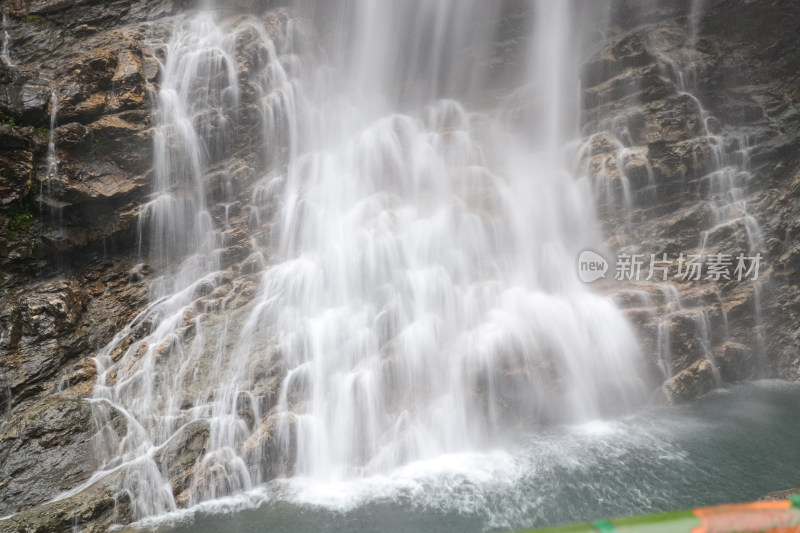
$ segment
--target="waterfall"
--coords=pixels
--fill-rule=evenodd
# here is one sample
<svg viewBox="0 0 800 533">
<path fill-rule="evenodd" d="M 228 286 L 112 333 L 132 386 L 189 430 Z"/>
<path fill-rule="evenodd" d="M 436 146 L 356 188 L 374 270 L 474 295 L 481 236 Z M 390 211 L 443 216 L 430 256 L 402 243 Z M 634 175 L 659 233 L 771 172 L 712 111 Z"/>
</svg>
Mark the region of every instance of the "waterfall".
<svg viewBox="0 0 800 533">
<path fill-rule="evenodd" d="M 0 51 L 0 58 L 6 66 L 13 68 L 14 64 L 10 56 L 10 46 L 9 48 L 10 36 L 8 26 L 8 18 L 7 14 L 8 6 L 7 0 L 2 7 L 2 21 L 3 39 L 2 48 Z"/>
<path fill-rule="evenodd" d="M 50 125 L 48 141 L 47 162 L 47 169 L 46 173 L 48 180 L 55 179 L 57 180 L 58 172 L 58 162 L 56 150 L 55 133 L 55 128 L 57 123 L 58 103 L 58 99 L 57 95 L 54 91 L 51 95 L 50 108 L 51 108 L 50 119 Z"/>
<path fill-rule="evenodd" d="M 314 36 L 290 19 L 281 29 L 261 18 L 210 10 L 178 16 L 170 42 L 165 44 L 159 89 L 154 94 L 154 178 L 152 199 L 140 210 L 139 235 L 141 260 L 155 266 L 150 305 L 99 352 L 93 406 L 104 437 L 102 469 L 91 480 L 121 472 L 138 519 L 252 488 L 278 475 L 333 482 L 388 473 L 411 462 L 464 451 L 483 452 L 509 445 L 520 427 L 533 429 L 542 423 L 583 421 L 636 405 L 642 398 L 636 335 L 610 299 L 593 294 L 577 278 L 573 266 L 582 248 L 602 249 L 591 189 L 568 172 L 570 140 L 578 136 L 579 99 L 578 66 L 586 47 L 572 32 L 599 15 L 587 5 L 543 0 L 529 3 L 530 32 L 518 109 L 491 110 L 480 97 L 488 91 L 510 91 L 491 74 L 491 46 L 503 23 L 503 3 L 474 0 L 366 2 L 326 2 L 303 14 L 324 27 Z M 170 444 L 198 426 L 210 432 L 205 453 L 192 468 L 192 482 L 177 494 L 159 459 Z M 234 267 L 225 258 L 232 184 L 252 182 L 248 224 L 251 257 Z M 254 166 L 244 169 L 223 164 L 242 143 L 256 153 Z M 242 42 L 256 42 L 257 57 L 243 67 Z M 255 124 L 256 138 L 243 142 L 244 123 Z M 325 50 L 307 58 L 300 50 Z M 125 423 L 106 424 L 112 415 Z"/>
<path fill-rule="evenodd" d="M 45 175 L 40 184 L 39 203 L 40 211 L 47 214 L 48 232 L 51 238 L 62 238 L 61 232 L 63 220 L 63 203 L 56 198 L 62 186 L 59 174 L 58 154 L 56 144 L 56 130 L 59 101 L 55 91 L 50 94 L 50 116 Z"/>
</svg>

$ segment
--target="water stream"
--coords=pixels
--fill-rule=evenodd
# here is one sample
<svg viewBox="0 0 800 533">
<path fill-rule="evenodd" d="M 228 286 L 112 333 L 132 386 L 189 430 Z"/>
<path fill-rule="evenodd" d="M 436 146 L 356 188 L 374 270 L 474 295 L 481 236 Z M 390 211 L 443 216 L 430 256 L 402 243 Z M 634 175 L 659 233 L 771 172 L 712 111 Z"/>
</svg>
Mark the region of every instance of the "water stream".
<svg viewBox="0 0 800 533">
<path fill-rule="evenodd" d="M 13 68 L 14 64 L 10 56 L 10 38 L 8 17 L 7 13 L 8 7 L 8 3 L 6 0 L 2 6 L 2 25 L 3 37 L 2 48 L 0 51 L 0 58 L 6 66 Z"/>
</svg>

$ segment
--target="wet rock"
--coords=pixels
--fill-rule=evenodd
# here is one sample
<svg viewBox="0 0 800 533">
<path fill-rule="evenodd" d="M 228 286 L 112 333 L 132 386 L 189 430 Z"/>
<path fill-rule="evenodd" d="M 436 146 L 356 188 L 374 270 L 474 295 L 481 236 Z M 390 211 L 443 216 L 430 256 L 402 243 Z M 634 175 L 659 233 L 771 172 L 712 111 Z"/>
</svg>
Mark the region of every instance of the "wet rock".
<svg viewBox="0 0 800 533">
<path fill-rule="evenodd" d="M 26 74 L 9 70 L 4 66 L 0 66 L 0 110 L 4 115 L 37 125 L 46 124 L 49 117 L 49 106 L 51 91 L 47 84 L 41 80 L 29 78 Z"/>
<path fill-rule="evenodd" d="M 6 515 L 20 509 L 44 502 L 87 479 L 99 466 L 95 460 L 93 439 L 96 429 L 92 422 L 92 409 L 87 401 L 54 396 L 23 410 L 18 409 L 13 412 L 0 435 L 0 514 Z"/>
<path fill-rule="evenodd" d="M 76 122 L 69 123 L 59 126 L 55 129 L 55 144 L 61 148 L 66 148 L 78 145 L 84 142 L 91 133 L 90 129 L 84 125 Z"/>
<path fill-rule="evenodd" d="M 604 131 L 592 136 L 590 140 L 590 156 L 594 156 L 602 154 L 613 154 L 623 146 L 621 142 L 610 132 Z"/>
<path fill-rule="evenodd" d="M 288 470 L 290 464 L 293 464 L 294 458 L 282 464 L 278 462 L 280 455 L 275 434 L 275 430 L 274 423 L 277 419 L 273 418 L 269 418 L 259 426 L 249 439 L 245 442 L 243 446 L 247 463 L 260 470 L 263 477 L 266 480 L 272 479 Z"/>
<path fill-rule="evenodd" d="M 113 109 L 122 110 L 136 108 L 145 103 L 146 94 L 145 77 L 140 57 L 131 50 L 123 50 L 118 53 L 117 68 L 112 78 L 113 90 L 111 99 Z"/>
<path fill-rule="evenodd" d="M 581 78 L 584 84 L 589 87 L 593 87 L 619 75 L 630 67 L 638 67 L 654 63 L 656 59 L 647 49 L 646 42 L 646 34 L 643 30 L 625 36 L 618 40 L 607 45 L 584 65 Z"/>
<path fill-rule="evenodd" d="M 93 142 L 92 151 L 95 156 L 106 156 L 113 160 L 120 168 L 130 172 L 143 172 L 149 169 L 152 157 L 152 149 L 149 125 L 145 117 L 128 114 L 106 115 L 90 125 Z"/>
<path fill-rule="evenodd" d="M 124 89 L 134 89 L 140 86 L 142 79 L 141 73 L 142 67 L 139 58 L 130 50 L 122 50 L 118 52 L 117 62 L 117 66 L 112 78 L 112 82 L 117 90 Z"/>
<path fill-rule="evenodd" d="M 706 251 L 710 254 L 722 253 L 727 254 L 731 254 L 731 252 L 746 251 L 749 247 L 749 233 L 747 225 L 747 221 L 743 218 L 737 218 L 730 221 L 714 226 L 707 231 L 706 244 Z"/>
<path fill-rule="evenodd" d="M 108 95 L 96 93 L 90 95 L 85 98 L 80 100 L 74 108 L 74 115 L 72 116 L 62 113 L 66 119 L 75 118 L 86 121 L 90 120 L 99 116 L 106 110 Z"/>
<path fill-rule="evenodd" d="M 649 186 L 652 179 L 653 179 L 651 166 L 649 162 L 648 151 L 643 148 L 638 149 L 629 149 L 622 152 L 618 158 L 618 166 L 621 166 L 624 174 L 630 182 L 632 193 L 637 194 L 643 189 Z"/>
<path fill-rule="evenodd" d="M 756 362 L 749 346 L 737 343 L 727 342 L 715 348 L 714 356 L 714 360 L 719 370 L 721 378 L 726 382 L 732 382 L 744 380 L 754 377 L 756 369 Z"/>
<path fill-rule="evenodd" d="M 175 435 L 155 454 L 154 459 L 166 473 L 174 495 L 179 498 L 190 486 L 195 466 L 206 452 L 210 435 L 210 424 L 206 421 L 196 420 L 183 427 L 179 433 Z"/>
<path fill-rule="evenodd" d="M 47 142 L 46 135 L 42 135 L 41 130 L 37 130 L 29 126 L 25 126 L 21 127 L 10 124 L 0 124 L 0 150 L 13 150 L 17 149 L 35 152 L 41 152 Z"/>
<path fill-rule="evenodd" d="M 9 3 L 9 8 L 13 14 L 17 16 L 28 15 L 40 15 L 62 10 L 72 6 L 76 3 L 75 0 L 11 0 Z"/>
<path fill-rule="evenodd" d="M 695 138 L 703 131 L 703 124 L 699 107 L 695 99 L 688 95 L 684 94 L 652 102 L 645 107 L 640 114 L 631 115 L 629 119 L 630 131 L 635 144 L 650 144 L 683 141 Z"/>
<path fill-rule="evenodd" d="M 753 288 L 751 286 L 736 284 L 736 290 L 730 292 L 724 303 L 724 309 L 729 321 L 734 323 L 748 320 L 754 316 L 756 310 L 755 305 Z"/>
<path fill-rule="evenodd" d="M 128 205 L 128 211 L 108 211 L 107 205 L 89 206 L 81 204 L 70 209 L 72 215 L 68 225 L 47 229 L 36 242 L 35 250 L 37 257 L 47 258 L 57 262 L 59 257 L 79 258 L 87 255 L 91 256 L 106 249 L 127 250 L 136 242 L 136 234 L 137 212 L 133 207 Z M 104 199 L 101 195 L 96 199 Z M 74 214 L 74 210 L 80 211 Z"/>
<path fill-rule="evenodd" d="M 149 264 L 144 263 L 140 263 L 133 267 L 130 271 L 129 275 L 129 279 L 133 282 L 140 281 L 146 278 L 151 272 L 151 268 Z"/>
<path fill-rule="evenodd" d="M 113 202 L 123 202 L 135 195 L 142 193 L 149 184 L 147 176 L 141 175 L 132 176 L 126 173 L 116 165 L 110 162 L 96 162 L 92 164 L 71 163 L 65 164 L 62 169 L 66 179 L 62 183 L 62 191 L 57 195 L 56 199 L 61 202 L 63 207 Z"/>
<path fill-rule="evenodd" d="M 695 362 L 684 370 L 678 373 L 665 383 L 662 388 L 670 401 L 678 403 L 689 401 L 710 391 L 714 388 L 715 382 L 712 364 L 706 358 Z"/>
<path fill-rule="evenodd" d="M 670 335 L 671 365 L 674 373 L 678 373 L 690 367 L 705 355 L 705 349 L 700 328 L 700 322 L 702 318 L 702 310 L 689 310 L 672 313 L 666 320 Z"/>
<path fill-rule="evenodd" d="M 33 181 L 33 154 L 28 151 L 16 149 L 14 150 L 7 150 L 0 152 L 0 206 L 7 205 L 13 203 L 19 203 L 30 194 Z"/>
<path fill-rule="evenodd" d="M 658 245 L 653 248 L 670 254 L 674 257 L 682 253 L 687 254 L 697 246 L 701 239 L 701 228 L 711 227 L 713 215 L 711 207 L 706 202 L 701 202 L 682 209 L 675 209 L 675 205 L 658 203 L 653 209 L 654 218 L 652 222 L 648 222 L 641 227 L 641 236 L 659 235 Z M 666 214 L 658 212 L 667 210 Z M 676 210 L 669 212 L 670 207 Z"/>
<path fill-rule="evenodd" d="M 114 75 L 117 68 L 117 52 L 109 47 L 102 47 L 84 55 L 72 63 L 67 70 L 58 95 L 58 122 L 67 122 L 73 120 L 86 123 L 99 117 L 105 109 L 108 97 L 107 92 L 112 88 Z"/>
<path fill-rule="evenodd" d="M 753 96 L 746 91 L 738 92 L 728 91 L 726 95 L 730 96 L 724 100 L 719 107 L 720 115 L 723 119 L 730 123 L 737 124 L 746 124 L 751 125 L 765 119 L 765 110 L 763 105 L 753 99 Z"/>
<path fill-rule="evenodd" d="M 16 515 L 0 522 L 0 533 L 17 533 L 33 531 L 40 533 L 59 533 L 67 531 L 73 531 L 78 528 L 85 533 L 101 533 L 107 531 L 114 524 L 128 524 L 132 519 L 129 494 L 117 490 L 116 478 L 111 479 L 105 478 L 85 490 L 68 498 L 23 511 Z"/>
<path fill-rule="evenodd" d="M 86 308 L 87 296 L 74 281 L 59 281 L 40 285 L 32 291 L 17 296 L 0 311 L 0 326 L 3 332 L 0 345 L 5 355 L 0 363 L 3 378 L 14 395 L 14 402 L 18 402 L 28 395 L 36 392 L 45 386 L 44 382 L 54 376 L 66 361 L 85 352 L 89 348 L 87 340 L 75 330 Z"/>
<path fill-rule="evenodd" d="M 639 100 L 647 102 L 655 102 L 668 96 L 676 94 L 676 90 L 673 83 L 662 75 L 659 68 L 654 65 L 637 69 L 630 69 L 616 77 L 584 91 L 584 104 L 587 110 L 592 110 L 606 104 L 626 99 Z"/>
<path fill-rule="evenodd" d="M 158 76 L 160 68 L 159 62 L 152 54 L 145 50 L 143 50 L 142 63 L 142 74 L 147 82 L 152 82 L 156 80 Z"/>
<path fill-rule="evenodd" d="M 247 462 L 255 468 L 260 469 L 263 479 L 269 480 L 279 476 L 290 476 L 297 457 L 296 439 L 297 435 L 296 419 L 293 414 L 282 415 L 272 411 L 266 415 L 252 435 L 243 445 Z M 287 431 L 286 442 L 281 441 L 277 434 L 277 427 L 280 422 L 287 425 Z"/>
<path fill-rule="evenodd" d="M 758 500 L 760 501 L 776 501 L 788 499 L 791 496 L 795 496 L 800 495 L 800 488 L 796 489 L 791 489 L 773 492 L 767 494 Z"/>
<path fill-rule="evenodd" d="M 708 192 L 708 184 L 707 180 L 696 186 L 692 182 L 696 179 L 707 175 L 713 169 L 714 153 L 710 141 L 706 138 L 700 138 L 670 143 L 658 143 L 651 145 L 649 153 L 656 178 L 662 183 L 660 190 L 668 193 L 685 193 L 687 189 L 696 191 L 703 194 Z M 673 191 L 668 189 L 678 189 Z"/>
<path fill-rule="evenodd" d="M 50 101 L 50 91 L 48 86 L 36 84 L 28 83 L 22 86 L 21 97 L 23 116 L 32 112 L 39 112 L 45 109 L 48 105 Z"/>
<path fill-rule="evenodd" d="M 253 274 L 259 272 L 263 269 L 264 264 L 263 259 L 260 254 L 256 253 L 252 253 L 246 260 L 241 263 L 239 270 L 241 274 Z"/>
</svg>

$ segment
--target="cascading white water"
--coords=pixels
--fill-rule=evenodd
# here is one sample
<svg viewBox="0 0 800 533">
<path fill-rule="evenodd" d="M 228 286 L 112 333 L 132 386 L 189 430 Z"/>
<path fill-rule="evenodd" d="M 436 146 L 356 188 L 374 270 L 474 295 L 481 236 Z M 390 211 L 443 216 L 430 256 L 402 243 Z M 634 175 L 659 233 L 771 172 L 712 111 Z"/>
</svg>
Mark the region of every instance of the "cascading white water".
<svg viewBox="0 0 800 533">
<path fill-rule="evenodd" d="M 56 144 L 56 130 L 59 101 L 57 95 L 54 91 L 50 100 L 50 120 L 45 174 L 40 184 L 39 198 L 40 210 L 48 216 L 49 231 L 57 235 L 61 230 L 63 219 L 63 203 L 55 198 L 62 185 L 59 174 L 58 154 Z"/>
<path fill-rule="evenodd" d="M 57 180 L 58 170 L 58 162 L 56 150 L 55 133 L 55 129 L 57 121 L 58 107 L 58 99 L 57 95 L 54 91 L 51 95 L 50 108 L 50 128 L 48 140 L 47 165 L 46 175 L 48 180 Z"/>
<path fill-rule="evenodd" d="M 7 1 L 3 3 L 2 10 L 2 21 L 3 39 L 2 48 L 0 51 L 0 58 L 6 66 L 13 68 L 14 64 L 10 56 L 10 36 L 8 26 L 8 17 L 7 15 L 8 5 Z"/>
<path fill-rule="evenodd" d="M 320 32 L 327 59 L 304 60 L 293 48 L 296 39 L 307 38 L 289 22 L 279 35 L 256 17 L 230 16 L 211 10 L 178 18 L 165 54 L 155 111 L 154 194 L 139 216 L 142 253 L 160 272 L 151 289 L 151 305 L 99 353 L 94 405 L 101 425 L 115 412 L 126 424 L 105 425 L 104 467 L 92 480 L 121 471 L 139 518 L 254 487 L 273 474 L 303 476 L 326 482 L 386 473 L 409 462 L 455 452 L 484 450 L 507 443 L 515 428 L 550 420 L 587 420 L 642 399 L 636 365 L 639 351 L 632 329 L 612 302 L 589 292 L 575 276 L 574 263 L 581 249 L 600 246 L 590 189 L 565 172 L 565 142 L 577 134 L 579 45 L 571 30 L 597 15 L 591 4 L 542 1 L 529 3 L 532 22 L 524 113 L 487 112 L 478 97 L 491 87 L 490 48 L 503 15 L 501 2 L 463 1 L 366 2 L 326 3 L 308 16 L 330 25 Z M 220 260 L 230 199 L 222 198 L 225 220 L 215 226 L 206 186 L 210 168 L 230 153 L 242 111 L 240 94 L 245 88 L 258 103 L 264 151 L 256 158 L 272 167 L 254 185 L 250 209 L 253 260 L 249 271 L 224 269 Z M 175 495 L 157 458 L 170 443 L 200 423 L 211 432 L 204 457 L 194 466 L 191 488 Z M 239 42 L 246 38 L 257 40 L 260 60 L 246 69 L 247 83 L 240 82 Z M 230 303 L 244 286 L 255 296 L 241 307 Z M 274 402 L 264 384 L 265 376 L 277 379 Z M 229 182 L 237 168 L 213 169 Z"/>
</svg>

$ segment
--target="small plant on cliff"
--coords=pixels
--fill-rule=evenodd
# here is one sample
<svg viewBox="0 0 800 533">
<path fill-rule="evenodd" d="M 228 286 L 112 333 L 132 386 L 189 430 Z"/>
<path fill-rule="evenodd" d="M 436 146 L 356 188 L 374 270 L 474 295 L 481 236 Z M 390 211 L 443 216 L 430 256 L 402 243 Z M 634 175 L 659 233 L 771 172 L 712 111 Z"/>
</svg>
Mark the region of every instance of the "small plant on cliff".
<svg viewBox="0 0 800 533">
<path fill-rule="evenodd" d="M 36 22 L 42 20 L 42 17 L 39 15 L 28 15 L 23 18 L 23 21 L 27 23 Z"/>
<path fill-rule="evenodd" d="M 8 236 L 11 237 L 15 236 L 19 231 L 27 228 L 32 220 L 34 216 L 30 213 L 18 213 L 11 218 L 8 225 Z"/>
</svg>

